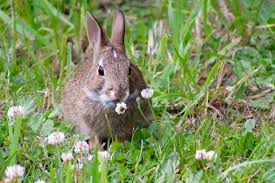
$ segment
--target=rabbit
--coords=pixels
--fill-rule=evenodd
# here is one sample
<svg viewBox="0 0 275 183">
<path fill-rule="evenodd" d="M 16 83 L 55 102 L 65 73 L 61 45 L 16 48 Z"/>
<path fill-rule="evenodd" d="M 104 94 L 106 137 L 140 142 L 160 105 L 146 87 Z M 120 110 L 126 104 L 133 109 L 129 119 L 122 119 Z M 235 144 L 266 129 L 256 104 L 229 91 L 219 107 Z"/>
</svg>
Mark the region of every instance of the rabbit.
<svg viewBox="0 0 275 183">
<path fill-rule="evenodd" d="M 93 52 L 93 56 L 83 61 L 76 68 L 71 78 L 65 84 L 62 90 L 61 103 L 64 119 L 70 123 L 83 134 L 87 135 L 91 138 L 96 138 L 100 143 L 113 139 L 123 142 L 130 139 L 134 130 L 137 126 L 145 128 L 149 126 L 152 122 L 152 113 L 149 104 L 150 100 L 141 98 L 140 91 L 148 87 L 139 68 L 127 58 L 124 44 L 125 26 L 125 19 L 123 11 L 118 10 L 112 25 L 112 34 L 110 39 L 106 36 L 105 32 L 94 16 L 87 12 L 86 16 L 87 34 L 89 45 Z M 116 113 L 115 108 L 118 102 L 126 102 L 127 109 L 124 114 L 120 114 Z"/>
</svg>

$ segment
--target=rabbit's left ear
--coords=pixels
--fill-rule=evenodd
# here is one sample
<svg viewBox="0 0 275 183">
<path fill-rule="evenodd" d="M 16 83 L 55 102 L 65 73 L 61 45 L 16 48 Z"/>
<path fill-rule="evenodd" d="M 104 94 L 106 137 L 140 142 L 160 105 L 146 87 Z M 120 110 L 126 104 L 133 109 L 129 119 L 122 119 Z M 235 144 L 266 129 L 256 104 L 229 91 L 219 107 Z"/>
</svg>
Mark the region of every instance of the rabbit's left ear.
<svg viewBox="0 0 275 183">
<path fill-rule="evenodd" d="M 116 14 L 115 20 L 113 21 L 112 30 L 111 43 L 115 46 L 120 48 L 124 50 L 124 44 L 125 26 L 125 19 L 123 11 L 119 10 L 118 10 Z"/>
<path fill-rule="evenodd" d="M 89 43 L 92 47 L 94 51 L 96 51 L 103 47 L 107 45 L 109 41 L 107 38 L 103 29 L 99 24 L 95 17 L 89 13 L 87 11 L 86 15 L 87 33 L 88 38 L 89 42 Z"/>
</svg>

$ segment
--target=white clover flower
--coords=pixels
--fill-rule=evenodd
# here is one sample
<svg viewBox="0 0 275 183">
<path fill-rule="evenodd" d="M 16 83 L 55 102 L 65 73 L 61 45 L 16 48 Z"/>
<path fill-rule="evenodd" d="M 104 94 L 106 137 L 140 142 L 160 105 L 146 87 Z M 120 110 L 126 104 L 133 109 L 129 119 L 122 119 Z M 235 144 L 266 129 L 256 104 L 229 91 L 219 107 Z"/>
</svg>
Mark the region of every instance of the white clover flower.
<svg viewBox="0 0 275 183">
<path fill-rule="evenodd" d="M 72 154 L 73 153 L 69 151 L 69 152 L 62 153 L 61 156 L 61 157 L 64 163 L 65 162 L 71 160 L 74 158 Z"/>
<path fill-rule="evenodd" d="M 89 150 L 89 146 L 87 142 L 85 141 L 78 141 L 74 146 L 74 151 L 75 153 L 79 153 L 86 152 L 86 154 Z"/>
<path fill-rule="evenodd" d="M 117 105 L 115 109 L 115 110 L 118 114 L 122 114 L 126 111 L 127 107 L 125 103 L 123 102 L 119 103 L 117 103 Z"/>
<path fill-rule="evenodd" d="M 19 165 L 15 165 L 7 167 L 7 169 L 5 171 L 6 178 L 11 181 L 17 178 L 23 177 L 25 169 L 23 169 L 25 168 Z"/>
<path fill-rule="evenodd" d="M 197 150 L 195 156 L 196 159 L 204 159 L 206 154 L 206 152 L 203 148 L 203 150 Z"/>
<path fill-rule="evenodd" d="M 141 96 L 146 99 L 148 99 L 152 97 L 153 95 L 154 90 L 151 88 L 145 88 L 147 89 L 143 89 L 141 92 Z"/>
<path fill-rule="evenodd" d="M 98 154 L 101 158 L 106 159 L 107 159 L 111 156 L 110 155 L 108 151 L 99 151 Z"/>
<path fill-rule="evenodd" d="M 63 132 L 54 132 L 50 134 L 49 134 L 47 138 L 46 137 L 46 142 L 49 144 L 55 144 L 63 142 L 65 138 L 65 136 Z"/>
<path fill-rule="evenodd" d="M 27 110 L 22 106 L 12 106 L 14 107 L 10 107 L 8 110 L 8 113 L 7 114 L 9 119 L 12 120 L 18 115 L 19 116 L 25 117 L 27 114 Z"/>
<path fill-rule="evenodd" d="M 39 180 L 37 180 L 33 183 L 47 183 L 43 180 L 38 179 Z"/>
<path fill-rule="evenodd" d="M 213 160 L 215 156 L 215 152 L 212 150 L 207 152 L 206 151 L 205 158 L 206 159 L 209 161 Z"/>
<path fill-rule="evenodd" d="M 209 161 L 213 160 L 215 156 L 215 152 L 212 150 L 207 152 L 203 149 L 204 150 L 197 150 L 195 156 L 196 159 L 204 159 Z"/>
<path fill-rule="evenodd" d="M 231 92 L 232 91 L 234 87 L 230 86 L 226 86 L 226 88 L 225 88 L 227 92 Z"/>
<path fill-rule="evenodd" d="M 194 118 L 190 118 L 187 120 L 187 124 L 191 126 L 195 124 L 196 123 L 196 119 Z"/>
<path fill-rule="evenodd" d="M 88 157 L 87 158 L 89 161 L 93 159 L 93 155 L 92 154 L 88 154 Z"/>
<path fill-rule="evenodd" d="M 82 170 L 83 166 L 83 164 L 81 163 L 76 163 L 74 167 L 76 170 Z"/>
</svg>

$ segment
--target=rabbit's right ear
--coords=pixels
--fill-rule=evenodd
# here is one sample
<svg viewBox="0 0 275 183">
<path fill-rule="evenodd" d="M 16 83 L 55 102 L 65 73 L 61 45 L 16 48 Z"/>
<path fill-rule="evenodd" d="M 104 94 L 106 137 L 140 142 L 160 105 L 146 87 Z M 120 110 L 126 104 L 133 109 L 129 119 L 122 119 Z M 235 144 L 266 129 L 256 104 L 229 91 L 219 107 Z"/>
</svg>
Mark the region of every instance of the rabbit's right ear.
<svg viewBox="0 0 275 183">
<path fill-rule="evenodd" d="M 124 43 L 125 27 L 125 18 L 124 14 L 122 10 L 118 10 L 116 14 L 116 16 L 113 23 L 112 30 L 111 43 L 119 47 L 123 50 L 124 50 Z"/>
<path fill-rule="evenodd" d="M 89 43 L 94 51 L 95 51 L 104 46 L 108 44 L 108 40 L 103 29 L 101 27 L 93 15 L 91 15 L 88 11 L 86 14 L 87 33 L 88 38 L 89 42 Z"/>
</svg>

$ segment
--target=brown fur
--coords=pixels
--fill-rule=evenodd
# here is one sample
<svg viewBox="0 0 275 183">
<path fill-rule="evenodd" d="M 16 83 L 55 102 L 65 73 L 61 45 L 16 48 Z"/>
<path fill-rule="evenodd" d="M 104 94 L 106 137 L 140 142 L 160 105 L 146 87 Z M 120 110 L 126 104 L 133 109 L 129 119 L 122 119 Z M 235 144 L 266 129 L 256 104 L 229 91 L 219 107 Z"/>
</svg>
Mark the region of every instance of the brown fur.
<svg viewBox="0 0 275 183">
<path fill-rule="evenodd" d="M 62 109 L 65 120 L 69 122 L 82 133 L 92 137 L 97 137 L 101 141 L 106 139 L 115 138 L 121 141 L 123 141 L 130 138 L 136 126 L 146 127 L 152 122 L 152 116 L 149 105 L 150 101 L 142 99 L 140 95 L 140 90 L 147 88 L 146 82 L 144 80 L 141 72 L 136 65 L 131 62 L 126 56 L 124 50 L 124 27 L 117 28 L 116 26 L 124 26 L 124 15 L 120 10 L 113 25 L 113 32 L 112 37 L 117 35 L 117 38 L 112 41 L 106 40 L 106 35 L 102 35 L 104 32 L 99 25 L 91 20 L 93 25 L 90 27 L 91 33 L 88 28 L 88 33 L 89 41 L 95 53 L 92 59 L 84 61 L 77 67 L 72 77 L 64 86 L 61 99 Z M 127 108 L 124 114 L 118 114 L 114 111 L 116 106 L 112 106 L 107 108 L 99 102 L 91 100 L 86 94 L 84 89 L 87 88 L 91 91 L 99 92 L 105 84 L 106 85 L 116 92 L 116 96 L 119 100 L 125 96 L 126 90 L 130 90 L 130 95 L 136 93 L 137 95 L 126 100 Z M 107 74 L 103 77 L 98 75 L 97 71 L 99 60 L 104 60 L 104 69 Z M 138 97 L 140 97 L 140 105 L 146 119 L 140 113 L 136 99 Z M 128 71 L 130 65 L 132 74 L 128 75 Z M 113 51 L 117 52 L 117 57 L 114 58 Z M 95 30 L 94 26 L 98 26 L 99 31 Z M 99 34 L 99 38 L 94 35 Z"/>
</svg>

